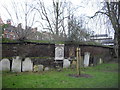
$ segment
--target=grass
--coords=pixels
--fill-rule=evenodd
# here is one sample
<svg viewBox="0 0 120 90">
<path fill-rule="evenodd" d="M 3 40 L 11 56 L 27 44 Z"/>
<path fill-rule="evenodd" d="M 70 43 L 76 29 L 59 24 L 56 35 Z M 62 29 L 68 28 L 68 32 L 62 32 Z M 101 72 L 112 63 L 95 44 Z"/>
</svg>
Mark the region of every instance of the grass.
<svg viewBox="0 0 120 90">
<path fill-rule="evenodd" d="M 3 72 L 3 83 L 2 81 L 3 88 L 118 88 L 118 64 L 116 63 L 110 63 L 106 64 L 102 64 L 95 67 L 89 67 L 85 69 L 82 69 L 82 73 L 88 74 L 92 76 L 93 77 L 87 78 L 83 77 L 77 78 L 68 76 L 68 74 L 74 74 L 77 72 L 73 69 L 64 69 L 60 72 L 54 70 L 45 72 L 36 72 L 38 73 L 28 72 L 15 73 L 9 72 Z"/>
</svg>

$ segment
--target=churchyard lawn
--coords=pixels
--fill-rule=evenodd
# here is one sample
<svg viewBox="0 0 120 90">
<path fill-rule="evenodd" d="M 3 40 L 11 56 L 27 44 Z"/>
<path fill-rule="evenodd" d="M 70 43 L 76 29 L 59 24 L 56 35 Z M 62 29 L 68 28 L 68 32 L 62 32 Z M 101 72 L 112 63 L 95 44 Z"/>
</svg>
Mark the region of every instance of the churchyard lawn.
<svg viewBox="0 0 120 90">
<path fill-rule="evenodd" d="M 76 70 L 70 69 L 64 69 L 61 71 L 51 70 L 53 71 L 36 72 L 22 72 L 18 73 L 8 72 L 3 72 L 2 75 L 2 87 L 5 88 L 118 88 L 118 63 L 106 63 L 99 65 L 98 65 L 94 67 L 89 67 L 85 69 L 82 69 L 82 73 L 84 74 L 88 74 L 93 77 L 88 77 L 90 78 L 82 77 L 77 78 L 73 77 L 70 77 L 69 74 L 75 74 L 76 72 Z"/>
</svg>

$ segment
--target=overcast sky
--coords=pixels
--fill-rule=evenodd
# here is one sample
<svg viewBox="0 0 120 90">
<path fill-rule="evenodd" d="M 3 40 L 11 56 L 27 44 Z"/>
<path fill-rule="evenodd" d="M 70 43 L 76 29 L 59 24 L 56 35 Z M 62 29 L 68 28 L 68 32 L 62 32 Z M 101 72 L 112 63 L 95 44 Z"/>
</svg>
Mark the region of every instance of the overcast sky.
<svg viewBox="0 0 120 90">
<path fill-rule="evenodd" d="M 78 7 L 78 6 L 80 7 L 76 10 L 78 11 L 75 11 L 75 15 L 79 17 L 79 16 L 83 15 L 84 16 L 92 16 L 96 13 L 95 12 L 99 10 L 100 8 L 99 4 L 103 1 L 101 0 L 65 0 L 67 1 L 71 1 L 73 3 L 73 7 Z M 100 23 L 98 23 L 96 24 L 95 20 L 89 20 L 89 23 L 87 24 L 90 24 L 85 26 L 91 29 L 90 30 L 95 32 L 95 34 L 105 34 L 106 32 L 106 26 L 104 24 L 100 25 Z M 12 9 L 10 4 L 12 0 L 1 0 L 0 4 L 0 8 L 1 10 L 0 15 L 2 18 L 4 22 L 8 19 L 10 19 L 10 17 L 3 7 L 2 5 L 6 5 L 7 7 L 10 11 L 12 14 Z M 26 1 L 30 3 L 34 3 L 34 0 L 15 0 L 13 1 L 18 2 L 18 4 L 22 2 L 24 3 Z M 42 1 L 46 4 L 45 5 L 49 6 L 52 5 L 52 0 L 44 0 Z M 36 24 L 35 23 L 34 27 L 38 27 L 40 25 Z M 111 35 L 113 35 L 112 31 L 110 34 Z M 23 23 L 22 21 L 19 22 Z"/>
</svg>

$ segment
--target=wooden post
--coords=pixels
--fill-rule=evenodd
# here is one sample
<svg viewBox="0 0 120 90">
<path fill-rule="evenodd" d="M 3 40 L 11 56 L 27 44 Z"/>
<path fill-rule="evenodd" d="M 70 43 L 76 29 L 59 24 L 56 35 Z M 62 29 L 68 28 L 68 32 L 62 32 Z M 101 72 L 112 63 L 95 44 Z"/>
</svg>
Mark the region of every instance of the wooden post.
<svg viewBox="0 0 120 90">
<path fill-rule="evenodd" d="M 79 74 L 79 68 L 78 59 L 79 57 L 78 56 L 78 47 L 76 51 L 77 51 L 76 53 L 77 65 L 76 66 L 78 76 Z"/>
<path fill-rule="evenodd" d="M 81 73 L 81 49 L 79 47 L 79 76 Z"/>
<path fill-rule="evenodd" d="M 76 57 L 77 55 L 77 67 L 76 65 L 77 70 L 77 74 L 80 75 L 81 74 L 80 67 L 80 61 L 81 57 L 80 48 L 77 48 Z"/>
</svg>

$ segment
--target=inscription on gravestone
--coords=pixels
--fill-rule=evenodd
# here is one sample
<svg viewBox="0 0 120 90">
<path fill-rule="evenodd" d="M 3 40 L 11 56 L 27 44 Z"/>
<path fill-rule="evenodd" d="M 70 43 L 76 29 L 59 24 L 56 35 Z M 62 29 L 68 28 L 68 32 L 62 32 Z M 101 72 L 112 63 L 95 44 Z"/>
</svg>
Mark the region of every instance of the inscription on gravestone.
<svg viewBox="0 0 120 90">
<path fill-rule="evenodd" d="M 55 44 L 55 60 L 63 60 L 64 58 L 64 44 Z"/>
</svg>

